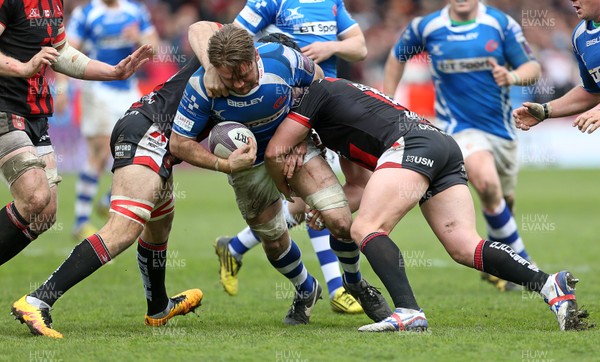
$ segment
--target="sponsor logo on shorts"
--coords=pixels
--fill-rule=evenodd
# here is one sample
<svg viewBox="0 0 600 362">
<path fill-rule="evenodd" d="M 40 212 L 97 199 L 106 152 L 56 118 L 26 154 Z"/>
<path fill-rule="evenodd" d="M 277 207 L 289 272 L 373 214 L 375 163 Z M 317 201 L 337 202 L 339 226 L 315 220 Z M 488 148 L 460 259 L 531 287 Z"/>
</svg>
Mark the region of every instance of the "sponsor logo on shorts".
<svg viewBox="0 0 600 362">
<path fill-rule="evenodd" d="M 405 162 L 410 163 L 420 164 L 429 167 L 433 167 L 435 161 L 428 158 L 417 156 L 411 155 L 407 155 L 405 159 Z"/>
<path fill-rule="evenodd" d="M 155 131 L 148 134 L 148 136 L 147 141 L 149 146 L 155 148 L 165 148 L 168 139 L 167 138 L 162 132 L 158 131 Z"/>
<path fill-rule="evenodd" d="M 24 130 L 25 128 L 25 119 L 24 117 L 13 114 L 12 113 L 11 119 L 12 117 L 12 122 L 15 129 Z"/>
<path fill-rule="evenodd" d="M 119 144 L 115 144 L 114 149 L 115 159 L 124 159 L 131 158 L 132 152 L 132 144 L 121 143 Z"/>
</svg>

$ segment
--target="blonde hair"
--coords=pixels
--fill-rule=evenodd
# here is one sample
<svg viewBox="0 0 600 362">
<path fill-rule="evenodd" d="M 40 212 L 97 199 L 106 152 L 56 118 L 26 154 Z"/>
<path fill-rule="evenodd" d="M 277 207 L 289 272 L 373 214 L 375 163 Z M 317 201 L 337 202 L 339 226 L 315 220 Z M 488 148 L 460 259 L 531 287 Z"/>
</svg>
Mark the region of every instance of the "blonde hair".
<svg viewBox="0 0 600 362">
<path fill-rule="evenodd" d="M 213 34 L 209 41 L 207 54 L 210 62 L 214 67 L 228 67 L 237 70 L 243 64 L 252 63 L 255 59 L 255 50 L 253 38 L 246 30 L 236 27 L 231 24 L 226 24 L 219 30 Z"/>
</svg>

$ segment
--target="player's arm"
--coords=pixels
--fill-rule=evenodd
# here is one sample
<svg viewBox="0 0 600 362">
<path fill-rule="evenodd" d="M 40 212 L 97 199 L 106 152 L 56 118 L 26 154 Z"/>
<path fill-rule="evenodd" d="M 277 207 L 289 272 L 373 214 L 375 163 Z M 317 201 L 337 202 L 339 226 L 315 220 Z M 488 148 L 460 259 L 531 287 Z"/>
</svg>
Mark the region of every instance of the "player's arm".
<svg viewBox="0 0 600 362">
<path fill-rule="evenodd" d="M 514 85 L 517 86 L 525 86 L 534 84 L 539 78 L 541 74 L 541 65 L 535 60 L 531 60 L 522 64 L 510 72 L 506 67 L 499 65 L 495 59 L 490 58 L 490 63 L 493 65 L 492 74 L 496 83 L 501 87 Z"/>
<path fill-rule="evenodd" d="M 593 132 L 600 124 L 597 120 L 599 119 L 598 111 L 591 110 L 600 103 L 600 88 L 590 74 L 574 43 L 574 55 L 578 62 L 580 76 L 582 81 L 582 85 L 574 87 L 571 91 L 561 97 L 544 104 L 529 102 L 525 102 L 522 107 L 517 108 L 513 112 L 516 127 L 525 131 L 538 124 L 548 118 L 556 118 L 569 116 L 585 112 L 574 121 L 573 126 L 584 132 L 588 130 L 589 133 Z M 587 129 L 593 125 L 595 127 Z"/>
<path fill-rule="evenodd" d="M 265 165 L 279 191 L 285 195 L 289 200 L 292 191 L 289 186 L 284 171 L 286 164 L 286 156 L 290 154 L 295 146 L 299 144 L 305 140 L 311 129 L 306 124 L 300 123 L 292 117 L 297 117 L 306 118 L 291 112 L 288 116 L 278 127 L 270 141 L 265 152 Z"/>
<path fill-rule="evenodd" d="M 106 63 L 91 59 L 69 44 L 66 38 L 63 25 L 61 27 L 53 45 L 53 47 L 59 54 L 55 62 L 51 64 L 52 68 L 57 72 L 62 73 L 71 77 L 81 79 L 106 81 L 127 79 L 144 64 L 148 61 L 152 53 L 152 47 L 149 45 L 144 45 L 140 47 L 133 53 L 114 66 Z"/>
<path fill-rule="evenodd" d="M 193 51 L 196 56 L 199 60 L 201 64 L 206 70 L 203 81 L 209 97 L 229 96 L 228 90 L 223 83 L 209 60 L 207 52 L 209 40 L 212 35 L 222 27 L 220 23 L 205 21 L 200 21 L 190 25 L 188 32 L 188 38 Z"/>
<path fill-rule="evenodd" d="M 406 62 L 412 57 L 425 51 L 425 40 L 422 38 L 419 27 L 423 18 L 419 17 L 410 22 L 405 30 L 403 31 L 398 40 L 390 52 L 384 67 L 384 93 L 393 98 L 397 87 L 403 75 Z"/>
<path fill-rule="evenodd" d="M 600 102 L 600 93 L 592 93 L 588 91 L 581 86 L 577 86 L 561 97 L 544 104 L 529 102 L 525 102 L 522 107 L 517 108 L 513 112 L 516 127 L 525 131 L 538 124 L 544 120 L 550 118 L 557 118 L 570 116 L 585 112 L 575 119 L 572 126 L 577 127 L 581 131 L 591 133 L 600 127 L 600 111 L 594 109 Z"/>
<path fill-rule="evenodd" d="M 0 76 L 18 77 L 29 78 L 39 72 L 44 66 L 51 65 L 59 57 L 59 53 L 52 47 L 42 47 L 40 51 L 27 62 L 24 63 L 1 52 L 0 53 Z M 4 25 L 0 23 L 0 36 L 2 35 L 5 29 Z"/>
<path fill-rule="evenodd" d="M 397 59 L 392 50 L 388 56 L 387 60 L 384 67 L 384 73 L 383 88 L 384 94 L 388 95 L 391 98 L 393 98 L 399 83 L 403 75 L 406 62 Z"/>
<path fill-rule="evenodd" d="M 175 132 L 172 132 L 169 143 L 170 152 L 176 157 L 194 166 L 217 171 L 229 174 L 233 172 L 241 171 L 250 168 L 254 164 L 256 157 L 256 145 L 252 139 L 250 139 L 250 144 L 244 145 L 233 152 L 228 159 L 219 158 L 210 152 L 194 139 L 186 137 Z"/>
<path fill-rule="evenodd" d="M 496 83 L 501 87 L 513 85 L 521 86 L 526 85 L 531 85 L 537 81 L 541 74 L 541 65 L 536 61 L 532 51 L 523 33 L 521 26 L 511 17 L 506 16 L 507 24 L 504 29 L 503 42 L 504 53 L 503 57 L 506 61 L 513 69 L 509 70 L 504 66 L 498 64 L 497 60 L 492 57 L 490 61 L 493 67 L 492 74 Z"/>
<path fill-rule="evenodd" d="M 324 61 L 335 55 L 345 60 L 353 62 L 364 60 L 367 54 L 366 42 L 362 31 L 357 24 L 349 29 L 344 33 L 340 35 L 339 40 L 324 42 L 314 42 L 301 48 L 302 52 L 317 63 Z"/>
</svg>

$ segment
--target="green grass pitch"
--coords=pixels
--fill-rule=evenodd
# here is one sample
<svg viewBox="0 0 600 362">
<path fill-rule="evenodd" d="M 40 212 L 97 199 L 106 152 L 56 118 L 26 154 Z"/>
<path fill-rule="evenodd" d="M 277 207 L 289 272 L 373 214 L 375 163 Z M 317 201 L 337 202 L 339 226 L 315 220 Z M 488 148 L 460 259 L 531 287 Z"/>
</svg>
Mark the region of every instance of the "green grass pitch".
<svg viewBox="0 0 600 362">
<path fill-rule="evenodd" d="M 424 334 L 360 334 L 356 328 L 371 321 L 364 315 L 339 315 L 332 312 L 326 298 L 317 304 L 310 325 L 293 327 L 283 325 L 282 320 L 291 302 L 292 288 L 269 264 L 260 248 L 247 253 L 240 275 L 240 292 L 235 298 L 226 295 L 218 282 L 218 264 L 212 245 L 217 236 L 235 233 L 244 226 L 236 208 L 231 188 L 222 174 L 178 169 L 175 174 L 176 216 L 168 251 L 167 287 L 171 295 L 192 287 L 202 288 L 205 298 L 197 313 L 173 319 L 166 327 L 154 328 L 144 326 L 145 300 L 133 247 L 68 292 L 56 303 L 53 311 L 54 327 L 66 336 L 62 341 L 32 336 L 27 328 L 9 316 L 10 305 L 23 295 L 38 287 L 65 258 L 76 243 L 70 236 L 73 217 L 74 176 L 66 175 L 60 187 L 58 220 L 56 225 L 18 256 L 0 268 L 0 360 L 13 361 L 161 361 L 168 360 L 347 361 L 386 360 L 427 361 L 591 361 L 600 359 L 599 328 L 581 332 L 559 332 L 554 316 L 539 296 L 525 292 L 498 293 L 492 286 L 480 281 L 478 273 L 454 263 L 434 237 L 418 210 L 413 210 L 397 227 L 391 236 L 403 251 L 408 267 L 407 272 L 418 301 L 427 314 L 430 330 Z M 598 217 L 600 211 L 599 170 L 522 170 L 518 187 L 516 220 L 529 252 L 540 267 L 550 273 L 569 268 L 580 280 L 577 291 L 579 304 L 590 311 L 590 320 L 600 321 L 600 243 Z M 303 229 L 299 226 L 290 232 L 301 248 L 309 271 L 323 282 L 316 256 Z M 375 286 L 383 287 L 363 257 L 363 273 Z M 6 188 L 1 188 L 0 199 L 5 204 L 11 199 Z M 482 235 L 486 230 L 479 214 L 478 226 Z M 102 189 L 106 190 L 110 179 L 105 176 Z"/>
</svg>

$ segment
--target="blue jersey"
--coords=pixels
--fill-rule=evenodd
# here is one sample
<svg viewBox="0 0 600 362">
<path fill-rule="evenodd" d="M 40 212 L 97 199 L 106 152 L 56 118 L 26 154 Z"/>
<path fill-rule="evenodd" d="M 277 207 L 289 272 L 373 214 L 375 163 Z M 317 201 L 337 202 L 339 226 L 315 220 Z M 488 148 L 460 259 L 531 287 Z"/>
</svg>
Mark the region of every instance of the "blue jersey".
<svg viewBox="0 0 600 362">
<path fill-rule="evenodd" d="M 150 16 L 145 6 L 141 4 L 127 0 L 117 0 L 118 6 L 109 8 L 102 0 L 93 0 L 86 5 L 77 7 L 73 12 L 67 30 L 68 38 L 77 41 L 89 51 L 89 57 L 109 64 L 115 65 L 132 53 L 138 47 L 135 43 L 125 39 L 122 35 L 123 28 L 137 24 L 142 35 L 155 30 L 150 20 Z M 132 79 L 118 81 L 104 82 L 105 85 L 122 89 L 130 89 L 133 84 Z"/>
<path fill-rule="evenodd" d="M 511 108 L 509 96 L 509 87 L 499 87 L 494 80 L 489 59 L 493 58 L 500 65 L 514 69 L 527 62 L 534 59 L 521 28 L 514 19 L 494 8 L 480 4 L 475 23 L 453 26 L 449 14 L 449 6 L 426 16 L 414 19 L 408 26 L 392 50 L 398 61 L 406 61 L 414 55 L 424 51 L 428 52 L 432 74 L 436 91 L 435 110 L 438 119 L 447 132 L 453 133 L 472 128 L 506 139 L 512 140 L 516 138 L 515 130 L 511 117 Z"/>
<path fill-rule="evenodd" d="M 237 16 L 235 22 L 240 25 L 254 35 L 258 34 L 283 33 L 295 40 L 301 48 L 314 42 L 337 41 L 338 37 L 352 27 L 358 25 L 346 10 L 343 0 L 274 0 L 270 1 L 258 0 L 248 0 L 247 4 Z M 333 56 L 319 64 L 327 77 L 336 77 L 336 56 Z"/>
<path fill-rule="evenodd" d="M 292 87 L 300 87 L 309 86 L 314 78 L 315 72 L 314 62 L 297 51 L 277 43 L 270 43 L 260 44 L 256 44 L 260 58 L 257 62 L 259 73 L 259 84 L 246 95 L 237 95 L 231 92 L 229 96 L 212 98 L 207 96 L 203 80 L 205 71 L 202 66 L 190 79 L 184 92 L 174 121 L 173 132 L 189 138 L 197 138 L 206 128 L 223 121 L 233 121 L 245 124 L 255 135 L 257 142 L 257 164 L 263 161 L 266 147 L 278 126 L 285 118 L 289 112 L 293 101 L 291 93 Z"/>
<path fill-rule="evenodd" d="M 583 21 L 574 29 L 572 37 L 573 48 L 578 64 L 583 88 L 590 93 L 600 93 L 600 28 L 594 28 L 591 22 Z"/>
</svg>

